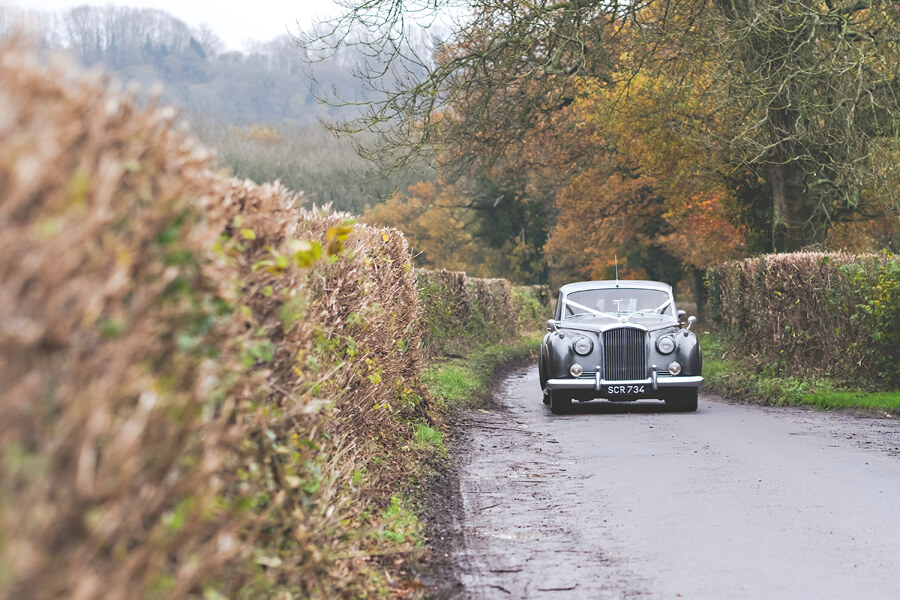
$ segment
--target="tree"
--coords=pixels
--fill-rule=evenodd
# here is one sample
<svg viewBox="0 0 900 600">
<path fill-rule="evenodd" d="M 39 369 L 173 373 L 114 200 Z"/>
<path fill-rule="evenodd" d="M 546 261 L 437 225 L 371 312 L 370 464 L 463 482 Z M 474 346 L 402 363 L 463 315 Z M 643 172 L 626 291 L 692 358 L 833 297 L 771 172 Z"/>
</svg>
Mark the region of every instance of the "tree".
<svg viewBox="0 0 900 600">
<path fill-rule="evenodd" d="M 896 154 L 898 116 L 897 5 L 883 0 L 826 0 L 810 3 L 797 0 L 648 0 L 625 4 L 596 0 L 469 0 L 465 14 L 428 57 L 412 51 L 405 42 L 410 20 L 451 7 L 451 0 L 368 0 L 347 2 L 348 10 L 322 35 L 306 36 L 307 47 L 349 39 L 340 35 L 362 26 L 381 35 L 361 42 L 379 59 L 413 63 L 425 69 L 424 78 L 384 78 L 384 67 L 361 74 L 369 85 L 384 92 L 363 117 L 340 125 L 345 131 L 369 130 L 381 133 L 383 142 L 369 150 L 369 157 L 401 165 L 411 154 L 427 150 L 439 156 L 456 175 L 486 169 L 554 113 L 574 102 L 580 81 L 596 84 L 595 93 L 608 93 L 623 78 L 627 84 L 638 75 L 665 79 L 677 98 L 680 88 L 701 81 L 711 105 L 721 116 L 721 129 L 707 129 L 701 121 L 691 132 L 694 137 L 727 153 L 735 169 L 754 174 L 767 186 L 770 202 L 768 233 L 771 245 L 785 251 L 823 241 L 831 223 L 861 213 L 872 215 L 896 210 L 897 167 L 878 158 L 877 153 Z"/>
<path fill-rule="evenodd" d="M 668 93 L 660 95 L 668 86 L 655 79 L 640 77 L 628 83 L 629 96 L 612 118 L 607 118 L 611 103 L 620 102 L 616 93 L 596 94 L 588 84 L 571 107 L 569 119 L 582 134 L 572 141 L 580 153 L 578 161 L 583 167 L 556 193 L 556 204 L 559 214 L 546 248 L 552 274 L 561 281 L 580 277 L 611 278 L 618 264 L 620 275 L 676 282 L 687 276 L 693 280 L 695 295 L 699 292 L 698 278 L 713 255 L 719 260 L 742 255 L 746 239 L 736 217 L 741 213 L 740 200 L 729 191 L 731 169 L 721 155 L 692 140 L 683 127 L 689 115 L 699 119 L 702 113 L 691 88 L 684 88 L 676 104 Z"/>
<path fill-rule="evenodd" d="M 416 263 L 424 267 L 464 270 L 475 276 L 489 276 L 500 268 L 502 257 L 497 251 L 478 241 L 471 233 L 472 227 L 478 215 L 468 207 L 464 198 L 451 186 L 443 186 L 430 182 L 422 182 L 409 186 L 405 193 L 396 192 L 391 198 L 367 210 L 364 216 L 365 221 L 376 225 L 400 228 L 408 237 L 413 251 Z"/>
<path fill-rule="evenodd" d="M 298 39 L 316 57 L 345 43 L 356 46 L 373 58 L 359 74 L 369 88 L 382 96 L 371 102 L 361 118 L 343 122 L 338 127 L 347 132 L 365 130 L 377 133 L 378 145 L 363 149 L 367 157 L 388 167 L 404 164 L 419 151 L 427 150 L 446 161 L 455 174 L 471 173 L 472 160 L 490 163 L 549 114 L 572 101 L 571 85 L 579 78 L 607 78 L 613 67 L 606 37 L 615 38 L 617 31 L 611 24 L 611 17 L 635 11 L 633 7 L 624 10 L 597 0 L 534 3 L 524 0 L 474 0 L 467 3 L 467 10 L 444 40 L 433 40 L 432 47 L 424 50 L 409 37 L 416 21 L 431 19 L 457 4 L 451 0 L 378 0 L 347 3 L 347 12 L 318 31 Z M 359 29 L 375 35 L 356 36 Z"/>
<path fill-rule="evenodd" d="M 823 242 L 830 226 L 859 212 L 879 214 L 896 209 L 897 173 L 895 164 L 886 169 L 876 155 L 887 147 L 896 147 L 900 109 L 898 86 L 897 26 L 900 8 L 892 2 L 860 0 L 805 2 L 794 0 L 718 0 L 704 5 L 688 1 L 681 12 L 696 16 L 689 28 L 676 20 L 661 24 L 660 33 L 678 40 L 682 69 L 709 79 L 718 99 L 713 104 L 724 117 L 726 127 L 707 135 L 728 148 L 738 163 L 761 170 L 770 187 L 772 199 L 772 243 L 782 251 Z"/>
</svg>

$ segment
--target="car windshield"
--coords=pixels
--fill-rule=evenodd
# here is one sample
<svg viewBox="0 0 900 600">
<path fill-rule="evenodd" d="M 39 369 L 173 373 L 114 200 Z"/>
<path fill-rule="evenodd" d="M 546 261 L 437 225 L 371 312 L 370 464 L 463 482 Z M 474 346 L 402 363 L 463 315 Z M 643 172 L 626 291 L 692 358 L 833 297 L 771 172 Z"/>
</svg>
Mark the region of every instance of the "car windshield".
<svg viewBox="0 0 900 600">
<path fill-rule="evenodd" d="M 625 314 L 639 313 L 662 314 L 675 317 L 674 307 L 668 292 L 662 290 L 631 288 L 608 288 L 577 291 L 566 295 L 563 318 L 567 318 L 580 315 L 619 316 Z"/>
</svg>

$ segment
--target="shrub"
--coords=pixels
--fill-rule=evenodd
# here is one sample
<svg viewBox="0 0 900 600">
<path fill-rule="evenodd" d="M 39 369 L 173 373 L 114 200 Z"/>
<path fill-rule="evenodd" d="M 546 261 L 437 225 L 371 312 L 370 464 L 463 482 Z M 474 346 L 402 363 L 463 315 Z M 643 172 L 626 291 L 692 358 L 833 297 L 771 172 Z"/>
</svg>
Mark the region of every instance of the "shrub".
<svg viewBox="0 0 900 600">
<path fill-rule="evenodd" d="M 257 596 L 287 589 L 311 598 L 356 597 L 369 593 L 366 565 L 353 558 L 371 552 L 372 540 L 359 533 L 359 514 L 380 514 L 407 479 L 416 453 L 396 450 L 414 443 L 415 425 L 429 409 L 415 389 L 420 363 L 417 289 L 406 241 L 398 231 L 351 224 L 347 215 L 299 210 L 300 197 L 282 187 L 223 179 L 209 170 L 207 155 L 174 126 L 171 110 L 139 109 L 133 98 L 119 95 L 102 75 L 78 73 L 63 63 L 43 64 L 14 42 L 0 48 L 0 311 L 1 461 L 0 518 L 0 595 L 31 598 L 180 597 L 190 594 Z"/>
<path fill-rule="evenodd" d="M 113 93 L 102 76 L 75 73 L 64 65 L 40 66 L 32 53 L 10 45 L 0 48 L 0 342 L 0 450 L 5 458 L 0 464 L 0 595 L 27 598 L 72 597 L 139 597 L 146 594 L 183 595 L 241 553 L 226 517 L 218 507 L 219 474 L 231 438 L 221 403 L 234 373 L 238 342 L 228 299 L 238 285 L 236 274 L 209 252 L 226 222 L 226 185 L 206 171 L 206 155 L 172 127 L 172 113 L 158 109 L 138 110 L 133 99 Z"/>
<path fill-rule="evenodd" d="M 102 74 L 84 75 L 63 63 L 43 64 L 14 41 L 0 47 L 0 282 L 0 479 L 0 596 L 31 598 L 264 597 L 286 592 L 308 598 L 364 597 L 385 591 L 377 556 L 420 544 L 418 519 L 397 495 L 415 476 L 416 465 L 440 453 L 442 437 L 434 426 L 429 396 L 419 388 L 424 314 L 448 344 L 461 327 L 476 336 L 510 336 L 518 325 L 509 283 L 444 273 L 428 284 L 444 295 L 420 305 L 420 292 L 405 238 L 399 231 L 355 224 L 347 214 L 301 209 L 302 198 L 280 185 L 225 179 L 210 170 L 207 154 L 173 126 L 173 113 L 159 108 L 139 109 L 133 97 L 120 95 Z"/>
<path fill-rule="evenodd" d="M 710 317 L 723 331 L 730 345 L 746 355 L 755 356 L 771 370 L 794 376 L 828 376 L 840 381 L 883 387 L 900 384 L 900 300 L 900 260 L 888 253 L 856 256 L 847 254 L 803 252 L 768 256 L 723 264 L 707 271 Z"/>
<path fill-rule="evenodd" d="M 505 279 L 470 278 L 465 273 L 442 270 L 417 270 L 417 277 L 422 315 L 422 320 L 428 327 L 424 334 L 423 348 L 428 356 L 454 355 L 459 356 L 468 354 L 474 345 L 490 342 L 497 343 L 514 339 L 524 332 L 539 328 L 540 319 L 550 313 L 546 306 L 546 288 L 538 286 L 514 287 Z"/>
</svg>

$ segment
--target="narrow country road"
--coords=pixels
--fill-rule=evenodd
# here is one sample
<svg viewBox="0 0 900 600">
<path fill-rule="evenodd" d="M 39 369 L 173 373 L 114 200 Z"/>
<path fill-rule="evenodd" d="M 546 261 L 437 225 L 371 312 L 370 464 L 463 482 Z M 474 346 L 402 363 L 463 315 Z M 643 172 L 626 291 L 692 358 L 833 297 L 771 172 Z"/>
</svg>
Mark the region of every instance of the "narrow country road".
<svg viewBox="0 0 900 600">
<path fill-rule="evenodd" d="M 434 543 L 445 583 L 436 586 L 435 598 L 472 599 L 534 598 L 540 599 L 665 598 L 703 599 L 900 598 L 900 422 L 887 418 L 735 405 L 702 394 L 698 413 L 667 413 L 654 401 L 630 405 L 594 404 L 577 406 L 575 414 L 554 417 L 540 401 L 536 366 L 514 372 L 503 383 L 491 409 L 470 412 L 455 445 L 459 458 L 457 487 L 448 499 L 441 536 Z"/>
</svg>

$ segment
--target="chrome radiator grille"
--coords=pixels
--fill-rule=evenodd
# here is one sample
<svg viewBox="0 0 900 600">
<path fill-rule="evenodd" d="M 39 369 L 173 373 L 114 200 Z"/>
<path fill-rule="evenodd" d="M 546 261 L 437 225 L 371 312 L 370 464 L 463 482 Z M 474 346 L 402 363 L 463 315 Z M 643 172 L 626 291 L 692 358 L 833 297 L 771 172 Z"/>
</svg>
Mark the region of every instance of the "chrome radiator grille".
<svg viewBox="0 0 900 600">
<path fill-rule="evenodd" d="M 617 328 L 606 331 L 603 335 L 603 354 L 604 364 L 603 379 L 612 381 L 641 380 L 647 378 L 645 331 L 631 328 Z"/>
</svg>

